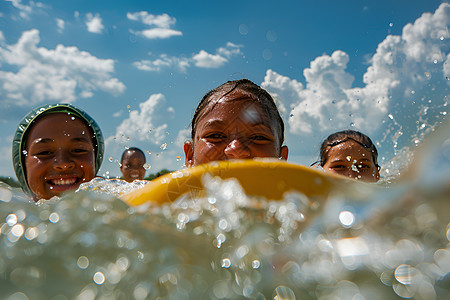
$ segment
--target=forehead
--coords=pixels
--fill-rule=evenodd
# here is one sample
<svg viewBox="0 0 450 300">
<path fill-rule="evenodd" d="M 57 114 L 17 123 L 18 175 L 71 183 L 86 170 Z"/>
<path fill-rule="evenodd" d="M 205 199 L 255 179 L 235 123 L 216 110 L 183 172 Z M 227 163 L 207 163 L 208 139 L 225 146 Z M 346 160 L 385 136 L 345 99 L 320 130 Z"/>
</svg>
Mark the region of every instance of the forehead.
<svg viewBox="0 0 450 300">
<path fill-rule="evenodd" d="M 365 158 L 370 160 L 372 157 L 372 152 L 358 143 L 352 140 L 349 140 L 334 146 L 329 149 L 327 155 L 330 160 L 346 160 L 347 156 L 351 156 L 351 160 L 357 160 Z"/>
<path fill-rule="evenodd" d="M 269 118 L 264 112 L 259 102 L 256 100 L 238 91 L 235 91 L 223 97 L 216 96 L 212 96 L 210 102 L 206 108 L 204 114 L 199 118 L 199 123 L 207 121 L 211 119 L 239 119 L 246 123 L 270 123 Z"/>
<path fill-rule="evenodd" d="M 90 127 L 80 118 L 70 114 L 64 113 L 53 113 L 42 117 L 33 124 L 29 132 L 27 140 L 33 140 L 37 138 L 51 138 L 72 135 L 84 135 L 89 136 L 90 131 Z"/>
<path fill-rule="evenodd" d="M 145 159 L 144 155 L 141 152 L 132 150 L 130 151 L 126 151 L 123 155 L 123 160 L 137 160 L 135 159 L 143 160 Z"/>
</svg>

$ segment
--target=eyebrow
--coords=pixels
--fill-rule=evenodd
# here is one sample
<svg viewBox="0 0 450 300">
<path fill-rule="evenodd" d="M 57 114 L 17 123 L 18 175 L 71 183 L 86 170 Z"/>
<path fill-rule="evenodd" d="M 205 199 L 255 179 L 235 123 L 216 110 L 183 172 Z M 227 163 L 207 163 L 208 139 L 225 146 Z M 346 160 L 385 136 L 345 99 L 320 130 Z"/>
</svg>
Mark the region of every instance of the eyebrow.
<svg viewBox="0 0 450 300">
<path fill-rule="evenodd" d="M 37 139 L 31 143 L 31 145 L 42 144 L 44 144 L 54 142 L 54 139 L 46 138 L 39 138 Z M 71 142 L 84 142 L 89 143 L 89 139 L 82 137 L 76 137 L 71 139 Z"/>
<path fill-rule="evenodd" d="M 203 128 L 218 126 L 219 127 L 225 127 L 226 125 L 224 121 L 217 119 L 212 119 L 214 120 L 209 120 L 204 123 L 202 127 Z M 261 121 L 262 122 L 249 123 L 245 124 L 248 125 L 249 127 L 253 127 L 262 126 L 272 131 L 270 127 L 263 122 Z"/>
</svg>

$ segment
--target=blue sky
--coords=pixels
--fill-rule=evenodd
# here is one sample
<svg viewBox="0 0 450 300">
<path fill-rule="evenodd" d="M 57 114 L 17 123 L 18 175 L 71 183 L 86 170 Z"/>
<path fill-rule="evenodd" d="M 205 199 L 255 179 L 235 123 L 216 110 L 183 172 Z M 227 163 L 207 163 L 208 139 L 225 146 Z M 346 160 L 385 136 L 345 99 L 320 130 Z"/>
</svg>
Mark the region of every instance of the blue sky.
<svg viewBox="0 0 450 300">
<path fill-rule="evenodd" d="M 161 168 L 178 169 L 183 165 L 182 143 L 187 137 L 190 119 L 198 102 L 206 92 L 228 80 L 247 78 L 264 87 L 275 97 L 286 123 L 286 143 L 290 148 L 290 162 L 309 164 L 315 160 L 320 141 L 334 131 L 350 128 L 363 131 L 379 143 L 379 149 L 384 160 L 391 158 L 399 148 L 414 144 L 414 139 L 431 130 L 433 124 L 447 117 L 449 99 L 450 50 L 450 6 L 447 1 L 420 0 L 378 1 L 229 1 L 225 2 L 209 1 L 8 1 L 0 0 L 0 112 L 2 128 L 0 135 L 0 176 L 14 176 L 11 160 L 11 140 L 18 122 L 33 107 L 47 103 L 69 102 L 85 110 L 97 120 L 107 141 L 107 150 L 100 174 L 119 175 L 118 160 L 126 146 L 137 146 L 146 151 L 151 168 L 147 173 L 158 172 Z"/>
</svg>

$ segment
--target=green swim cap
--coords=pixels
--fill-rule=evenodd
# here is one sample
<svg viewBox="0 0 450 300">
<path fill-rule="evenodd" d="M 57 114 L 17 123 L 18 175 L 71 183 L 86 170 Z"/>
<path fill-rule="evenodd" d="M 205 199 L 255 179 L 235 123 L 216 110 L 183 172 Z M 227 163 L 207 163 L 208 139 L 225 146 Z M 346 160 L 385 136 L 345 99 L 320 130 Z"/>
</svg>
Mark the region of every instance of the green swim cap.
<svg viewBox="0 0 450 300">
<path fill-rule="evenodd" d="M 94 134 L 93 141 L 95 153 L 95 171 L 96 175 L 100 167 L 103 159 L 104 149 L 104 141 L 102 133 L 99 126 L 92 117 L 82 110 L 70 104 L 47 104 L 34 109 L 25 116 L 19 124 L 14 136 L 12 146 L 12 157 L 14 170 L 18 180 L 24 192 L 32 196 L 33 194 L 29 187 L 26 177 L 24 165 L 24 154 L 26 138 L 31 128 L 35 122 L 44 116 L 53 113 L 65 113 L 72 114 L 84 121 L 92 130 Z"/>
</svg>

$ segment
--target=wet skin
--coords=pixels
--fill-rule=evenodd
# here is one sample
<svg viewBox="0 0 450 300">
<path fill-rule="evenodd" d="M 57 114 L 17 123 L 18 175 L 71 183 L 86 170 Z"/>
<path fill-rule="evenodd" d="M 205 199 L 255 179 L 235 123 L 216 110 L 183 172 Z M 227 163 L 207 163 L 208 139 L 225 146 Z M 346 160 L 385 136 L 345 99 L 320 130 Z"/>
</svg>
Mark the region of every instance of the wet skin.
<svg viewBox="0 0 450 300">
<path fill-rule="evenodd" d="M 184 148 L 187 167 L 195 166 L 212 161 L 235 159 L 246 159 L 258 157 L 273 157 L 287 159 L 288 153 L 288 148 L 279 144 L 279 133 L 276 128 L 266 116 L 258 103 L 251 99 L 247 98 L 237 90 L 221 99 L 212 110 L 203 116 L 198 122 L 194 140 L 185 143 Z"/>
<path fill-rule="evenodd" d="M 120 169 L 122 173 L 124 178 L 127 182 L 131 182 L 135 180 L 142 180 L 145 175 L 145 170 L 144 166 L 145 162 L 145 157 L 143 157 L 142 153 L 134 151 L 127 151 L 124 156 L 122 161 Z"/>
<path fill-rule="evenodd" d="M 87 124 L 78 118 L 66 113 L 56 113 L 50 114 L 37 121 L 30 130 L 26 143 L 26 149 L 27 153 L 25 159 L 26 176 L 29 187 L 35 196 L 35 200 L 42 199 L 48 199 L 54 196 L 60 196 L 64 191 L 77 189 L 81 183 L 89 181 L 95 177 L 95 157 L 92 134 Z"/>
<path fill-rule="evenodd" d="M 366 148 L 354 141 L 348 140 L 329 149 L 327 155 L 327 160 L 323 167 L 326 172 L 337 174 L 345 176 L 366 182 L 377 182 L 380 176 L 378 167 L 374 164 L 372 153 Z"/>
</svg>

